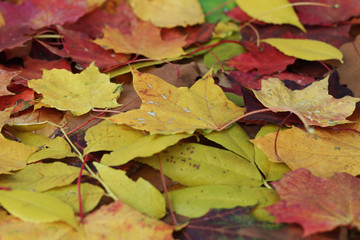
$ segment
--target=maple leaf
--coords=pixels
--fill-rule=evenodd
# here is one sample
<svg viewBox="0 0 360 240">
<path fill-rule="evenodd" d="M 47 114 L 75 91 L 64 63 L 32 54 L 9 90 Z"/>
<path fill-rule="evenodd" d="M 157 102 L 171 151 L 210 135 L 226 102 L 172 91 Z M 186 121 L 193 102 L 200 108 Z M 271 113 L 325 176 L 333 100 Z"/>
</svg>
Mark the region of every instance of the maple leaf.
<svg viewBox="0 0 360 240">
<path fill-rule="evenodd" d="M 12 95 L 13 93 L 12 94 L 9 90 L 8 92 L 7 86 L 10 85 L 11 80 L 16 76 L 19 75 L 20 71 L 11 71 L 11 70 L 6 68 L 1 65 L 0 66 L 0 96 L 5 95 Z"/>
<path fill-rule="evenodd" d="M 252 70 L 257 69 L 260 75 L 267 74 L 271 74 L 275 72 L 285 70 L 287 66 L 294 63 L 296 59 L 294 57 L 288 56 L 279 51 L 275 48 L 268 44 L 261 43 L 260 48 L 257 47 L 255 43 L 249 42 L 245 42 L 245 46 L 248 51 L 232 58 L 226 62 L 228 66 L 236 68 L 236 69 L 244 72 L 248 72 Z M 273 59 L 277 59 L 277 61 L 273 61 Z"/>
<path fill-rule="evenodd" d="M 181 37 L 170 41 L 166 41 L 161 38 L 160 29 L 154 26 L 149 22 L 138 22 L 135 28 L 133 29 L 131 34 L 124 34 L 116 28 L 111 27 L 107 25 L 103 28 L 104 36 L 103 38 L 94 40 L 94 44 L 95 43 L 108 49 L 112 49 L 118 53 L 129 53 L 127 54 L 135 53 L 143 55 L 149 58 L 156 59 L 160 59 L 176 57 L 185 54 L 182 48 L 186 43 L 185 37 Z"/>
<path fill-rule="evenodd" d="M 115 115 L 108 119 L 118 124 L 126 124 L 134 128 L 148 131 L 153 134 L 159 133 L 164 134 L 173 134 L 183 132 L 192 133 L 197 129 L 219 130 L 237 117 L 241 116 L 244 112 L 243 108 L 237 107 L 234 103 L 227 99 L 221 88 L 214 84 L 210 71 L 201 79 L 196 82 L 190 89 L 183 87 L 177 88 L 161 79 L 151 74 L 144 74 L 132 69 L 134 87 L 143 102 L 139 110 L 138 109 Z"/>
<path fill-rule="evenodd" d="M 328 76 L 324 79 L 314 83 L 302 90 L 296 90 L 292 91 L 285 87 L 284 83 L 278 79 L 274 78 L 270 78 L 262 81 L 262 89 L 259 91 L 253 91 L 257 99 L 266 107 L 270 109 L 274 112 L 285 112 L 289 111 L 297 115 L 306 126 L 311 125 L 326 127 L 349 122 L 351 122 L 345 119 L 352 114 L 355 108 L 356 102 L 360 101 L 360 99 L 347 96 L 340 99 L 336 99 L 328 94 Z"/>
<path fill-rule="evenodd" d="M 326 179 L 320 178 L 312 175 L 310 171 L 306 169 L 299 169 L 288 173 L 278 182 L 272 184 L 280 195 L 281 201 L 271 206 L 264 208 L 277 218 L 277 222 L 294 223 L 300 224 L 304 229 L 304 236 L 308 236 L 314 233 L 328 231 L 340 226 L 348 226 L 360 229 L 360 223 L 358 217 L 360 210 L 358 203 L 360 196 L 358 189 L 360 183 L 359 179 L 346 173 L 335 173 L 333 177 Z"/>
<path fill-rule="evenodd" d="M 197 0 L 155 0 L 151 1 L 133 0 L 129 0 L 129 4 L 132 8 L 137 16 L 144 21 L 148 21 L 152 22 L 155 26 L 159 27 L 170 28 L 178 26 L 184 26 L 191 25 L 200 24 L 204 22 L 205 18 L 200 5 Z"/>
<path fill-rule="evenodd" d="M 44 97 L 41 101 L 43 103 L 61 110 L 70 110 L 75 115 L 81 115 L 86 113 L 95 107 L 104 108 L 113 108 L 119 106 L 116 101 L 121 91 L 121 85 L 112 83 L 110 83 L 110 79 L 108 75 L 100 73 L 93 63 L 90 66 L 79 74 L 74 74 L 66 70 L 62 69 L 44 70 L 43 78 L 41 79 L 29 81 L 28 85 Z"/>
</svg>

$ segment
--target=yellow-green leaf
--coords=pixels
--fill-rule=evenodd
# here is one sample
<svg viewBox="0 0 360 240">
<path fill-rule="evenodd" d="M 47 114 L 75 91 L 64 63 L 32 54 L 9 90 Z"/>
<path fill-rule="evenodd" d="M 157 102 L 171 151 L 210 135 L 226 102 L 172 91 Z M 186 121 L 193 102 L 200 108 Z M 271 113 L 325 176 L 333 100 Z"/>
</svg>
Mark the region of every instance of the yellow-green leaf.
<svg viewBox="0 0 360 240">
<path fill-rule="evenodd" d="M 84 114 L 95 108 L 113 108 L 120 105 L 115 101 L 119 97 L 121 89 L 121 85 L 110 82 L 109 75 L 100 73 L 99 69 L 92 63 L 91 65 L 79 74 L 74 74 L 71 72 L 64 69 L 60 69 L 44 70 L 42 79 L 28 81 L 29 87 L 42 94 L 44 98 L 42 100 L 43 103 L 64 111 L 70 110 L 76 116 Z"/>
<path fill-rule="evenodd" d="M 30 146 L 38 147 L 40 149 L 29 157 L 27 162 L 30 163 L 36 162 L 40 160 L 48 158 L 53 159 L 61 159 L 67 157 L 73 157 L 77 155 L 72 152 L 71 148 L 65 139 L 61 137 L 56 137 L 55 139 L 51 139 L 43 135 L 33 133 L 29 132 L 14 132 L 13 134 L 23 143 Z"/>
<path fill-rule="evenodd" d="M 256 19 L 267 23 L 280 24 L 289 24 L 293 25 L 297 27 L 303 31 L 305 31 L 304 27 L 301 23 L 293 8 L 290 4 L 288 0 L 250 0 L 252 1 L 244 0 L 236 0 L 236 2 L 240 8 L 244 11 L 250 16 Z"/>
<path fill-rule="evenodd" d="M 73 211 L 71 207 L 52 195 L 48 194 L 22 190 L 14 190 L 8 191 L 0 190 L 0 202 L 5 209 L 13 215 L 25 221 L 36 222 L 46 222 L 63 221 L 67 223 L 73 227 L 77 229 L 79 228 Z"/>
<path fill-rule="evenodd" d="M 192 218 L 200 217 L 207 213 L 212 208 L 233 208 L 237 206 L 252 206 L 259 204 L 257 207 L 261 207 L 272 204 L 278 201 L 279 199 L 275 191 L 261 187 L 250 187 L 246 186 L 242 187 L 229 185 L 205 185 L 203 186 L 192 187 L 169 192 L 169 197 L 173 210 L 179 214 Z M 269 215 L 260 212 L 259 215 L 264 219 L 270 219 Z"/>
<path fill-rule="evenodd" d="M 166 208 L 165 201 L 161 194 L 157 189 L 144 179 L 140 178 L 135 182 L 126 176 L 126 172 L 121 170 L 116 170 L 101 164 L 94 162 L 94 164 L 103 180 L 109 187 L 114 193 L 117 197 L 121 198 L 122 201 L 132 207 L 150 216 L 157 218 L 163 217 L 166 213 Z"/>
<path fill-rule="evenodd" d="M 83 183 L 81 186 L 81 191 L 82 207 L 83 213 L 88 213 L 96 207 L 104 193 L 103 189 L 97 186 L 87 183 Z M 53 195 L 72 207 L 76 214 L 79 212 L 79 207 L 78 190 L 77 192 L 78 186 L 76 185 L 70 185 L 49 190 L 49 191 L 45 192 Z"/>
<path fill-rule="evenodd" d="M 70 166 L 60 162 L 54 162 L 52 163 L 41 163 L 33 164 L 29 165 L 23 169 L 13 174 L 9 175 L 0 175 L 0 186 L 9 187 L 15 189 L 31 190 L 40 191 L 45 191 L 52 188 L 60 186 L 64 186 L 69 184 L 78 177 L 80 169 L 78 167 Z"/>
<path fill-rule="evenodd" d="M 267 43 L 278 49 L 278 50 L 282 52 L 286 55 L 310 61 L 314 61 L 336 59 L 342 62 L 343 55 L 341 51 L 331 45 L 327 44 L 327 43 L 315 40 L 305 39 L 271 38 L 266 39 L 261 40 Z"/>
<path fill-rule="evenodd" d="M 244 113 L 244 109 L 236 106 L 234 103 L 227 99 L 220 87 L 215 84 L 210 71 L 201 79 L 196 82 L 191 88 L 182 87 L 178 88 L 153 75 L 139 72 L 134 69 L 132 69 L 134 87 L 142 101 L 141 109 L 137 109 L 115 115 L 108 119 L 118 124 L 126 124 L 134 128 L 148 131 L 154 134 L 173 134 L 182 132 L 191 133 L 198 129 L 220 130 L 232 121 Z"/>
<path fill-rule="evenodd" d="M 262 178 L 259 172 L 255 166 L 245 159 L 229 151 L 194 143 L 187 144 L 178 144 L 172 147 L 170 147 L 159 154 L 162 162 L 162 167 L 164 174 L 176 181 L 184 185 L 191 186 L 214 184 L 242 185 L 258 186 L 262 184 Z M 147 158 L 138 159 L 138 161 L 149 165 L 159 170 L 158 159 L 158 155 Z"/>
<path fill-rule="evenodd" d="M 200 5 L 197 0 L 154 0 L 150 1 L 136 0 L 130 0 L 129 3 L 132 8 L 137 16 L 144 21 L 151 21 L 155 26 L 168 28 L 172 28 L 178 26 L 183 26 L 199 24 L 203 23 L 205 21 L 205 17 L 203 13 Z"/>
<path fill-rule="evenodd" d="M 25 167 L 27 162 L 27 160 L 37 149 L 36 147 L 28 146 L 22 143 L 17 142 L 6 139 L 1 136 L 0 137 L 0 174 L 3 173 L 9 173 L 12 171 L 21 169 Z"/>
</svg>

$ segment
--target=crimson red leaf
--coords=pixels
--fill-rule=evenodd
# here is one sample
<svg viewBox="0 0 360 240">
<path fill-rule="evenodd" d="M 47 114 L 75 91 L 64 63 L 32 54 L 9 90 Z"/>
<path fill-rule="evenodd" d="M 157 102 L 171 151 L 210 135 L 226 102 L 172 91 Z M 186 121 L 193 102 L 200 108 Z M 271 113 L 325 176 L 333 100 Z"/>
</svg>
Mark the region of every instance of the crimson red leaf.
<svg viewBox="0 0 360 240">
<path fill-rule="evenodd" d="M 249 42 L 245 42 L 244 46 L 249 52 L 238 55 L 226 62 L 228 66 L 236 68 L 236 69 L 244 72 L 248 72 L 252 70 L 257 69 L 260 75 L 267 74 L 271 74 L 275 72 L 280 72 L 284 70 L 289 65 L 295 62 L 296 58 L 285 55 L 279 51 L 275 48 L 265 43 L 261 43 L 260 48 L 257 47 L 255 43 Z"/>
<path fill-rule="evenodd" d="M 34 94 L 35 92 L 31 89 L 27 89 L 22 92 L 18 94 L 14 95 L 6 96 L 0 96 L 0 111 L 3 111 L 5 108 L 14 107 L 13 113 L 21 111 L 26 109 L 30 107 L 35 104 L 34 98 L 35 100 Z"/>
<path fill-rule="evenodd" d="M 277 222 L 294 223 L 301 224 L 304 229 L 304 237 L 315 233 L 328 231 L 340 226 L 348 226 L 360 229 L 360 222 L 358 217 L 360 213 L 359 200 L 360 202 L 360 193 L 358 190 L 360 183 L 359 179 L 347 173 L 335 173 L 330 179 L 316 177 L 307 169 L 301 168 L 294 171 L 286 173 L 284 177 L 278 182 L 272 184 L 281 197 L 281 202 L 264 208 L 277 218 Z"/>
</svg>

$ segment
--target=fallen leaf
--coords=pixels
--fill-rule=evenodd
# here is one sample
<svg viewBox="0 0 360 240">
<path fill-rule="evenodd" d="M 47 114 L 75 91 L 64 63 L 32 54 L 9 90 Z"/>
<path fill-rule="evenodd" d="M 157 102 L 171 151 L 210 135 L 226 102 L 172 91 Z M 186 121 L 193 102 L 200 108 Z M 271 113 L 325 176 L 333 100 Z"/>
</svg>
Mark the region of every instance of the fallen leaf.
<svg viewBox="0 0 360 240">
<path fill-rule="evenodd" d="M 229 66 L 233 67 L 240 71 L 247 72 L 257 69 L 259 75 L 267 74 L 271 74 L 275 72 L 280 72 L 286 69 L 287 66 L 294 63 L 296 59 L 294 57 L 288 56 L 279 51 L 274 47 L 270 45 L 262 43 L 261 42 L 260 47 L 257 47 L 255 43 L 250 42 L 246 42 L 245 46 L 248 51 L 232 58 L 225 63 Z M 277 59 L 277 61 L 273 61 L 273 59 Z"/>
<path fill-rule="evenodd" d="M 11 80 L 16 76 L 19 75 L 20 71 L 10 71 L 2 66 L 1 64 L 0 66 L 0 96 L 5 95 L 12 95 L 13 93 L 9 91 L 8 92 L 7 86 L 10 85 Z"/>
<path fill-rule="evenodd" d="M 291 112 L 298 116 L 305 125 L 312 125 L 325 127 L 351 122 L 345 119 L 352 114 L 355 108 L 356 102 L 360 101 L 360 99 L 347 96 L 340 99 L 336 99 L 328 94 L 328 76 L 324 79 L 314 83 L 302 90 L 296 90 L 292 91 L 285 87 L 284 83 L 278 79 L 274 78 L 270 78 L 262 81 L 262 89 L 259 91 L 253 91 L 257 99 L 266 107 L 270 109 L 274 112 Z"/>
<path fill-rule="evenodd" d="M 150 1 L 134 0 L 127 1 L 137 16 L 144 21 L 149 21 L 153 23 L 156 27 L 172 28 L 178 26 L 183 26 L 199 24 L 204 23 L 205 17 L 203 13 L 200 5 L 197 0 L 154 0 Z"/>
<path fill-rule="evenodd" d="M 244 113 L 243 108 L 238 107 L 227 98 L 219 87 L 215 84 L 209 71 L 202 79 L 197 81 L 190 89 L 186 88 L 177 88 L 167 83 L 163 80 L 155 76 L 148 74 L 144 74 L 132 69 L 134 87 L 143 102 L 139 110 L 138 109 L 115 115 L 108 119 L 118 124 L 126 124 L 137 129 L 147 130 L 153 134 L 159 133 L 164 134 L 173 134 L 183 132 L 191 134 L 197 129 L 201 129 L 218 130 L 237 117 Z"/>
<path fill-rule="evenodd" d="M 62 69 L 44 70 L 43 78 L 41 79 L 29 81 L 28 85 L 43 96 L 42 102 L 60 110 L 69 110 L 76 116 L 84 114 L 97 107 L 100 108 L 113 108 L 119 106 L 116 101 L 121 91 L 121 85 L 117 84 L 111 83 L 108 75 L 100 73 L 93 63 L 90 66 L 79 74 L 74 74 L 66 70 Z"/>
<path fill-rule="evenodd" d="M 221 5 L 227 3 L 227 1 L 225 0 L 215 0 L 211 1 L 203 0 L 199 0 L 199 2 L 205 14 L 205 16 L 206 22 L 213 23 L 217 23 L 218 21 L 222 22 L 226 22 L 230 20 L 229 19 L 225 13 L 229 11 L 235 7 L 237 3 L 233 2 L 229 3 L 225 5 Z M 219 6 L 223 6 L 220 9 Z M 213 10 L 215 9 L 216 11 Z"/>
<path fill-rule="evenodd" d="M 274 0 L 265 2 L 261 0 L 248 1 L 244 0 L 236 0 L 236 2 L 240 8 L 253 18 L 267 23 L 280 24 L 289 24 L 293 25 L 297 27 L 303 31 L 305 31 L 304 27 L 299 20 L 293 8 L 290 4 L 288 0 Z"/>
<path fill-rule="evenodd" d="M 3 127 L 7 122 L 10 117 L 11 114 L 13 110 L 13 108 L 8 108 L 2 111 L 0 111 L 0 131 Z"/>
<path fill-rule="evenodd" d="M 287 173 L 283 179 L 278 182 L 273 183 L 274 187 L 281 197 L 281 201 L 271 206 L 265 208 L 277 218 L 277 222 L 294 223 L 300 224 L 304 230 L 304 236 L 308 236 L 315 233 L 328 231 L 340 226 L 346 226 L 360 228 L 360 224 L 357 215 L 360 210 L 357 204 L 360 198 L 360 194 L 357 190 L 360 183 L 359 179 L 346 173 L 335 173 L 333 177 L 326 179 L 313 176 L 309 170 L 305 169 L 298 169 L 298 170 Z"/>
<path fill-rule="evenodd" d="M 302 23 L 308 25 L 331 25 L 348 19 L 352 17 L 358 16 L 360 11 L 360 6 L 358 0 L 310 0 L 312 1 L 304 0 L 288 0 L 292 3 L 304 3 L 304 5 L 295 6 L 296 11 L 299 18 Z M 308 4 L 313 2 L 319 4 L 324 4 L 323 6 L 319 6 Z"/>
<path fill-rule="evenodd" d="M 35 32 L 28 27 L 30 26 L 24 25 L 17 25 L 15 26 L 7 26 L 1 27 L 0 32 L 0 50 L 1 52 L 6 49 L 13 49 L 19 46 L 23 45 L 32 38 L 31 35 Z"/>
<path fill-rule="evenodd" d="M 207 213 L 210 209 L 214 208 L 218 209 L 223 208 L 229 209 L 238 206 L 253 206 L 259 203 L 258 207 L 272 204 L 278 201 L 278 196 L 274 190 L 272 190 L 260 187 L 254 187 L 242 186 L 244 187 L 229 185 L 205 185 L 187 188 L 186 188 L 169 192 L 170 201 L 173 209 L 176 213 L 192 218 L 200 217 Z"/>
<path fill-rule="evenodd" d="M 194 143 L 190 143 L 186 144 L 178 144 L 168 148 L 160 153 L 160 158 L 162 162 L 162 169 L 165 175 L 178 182 L 184 185 L 191 186 L 207 185 L 211 184 L 238 185 L 242 186 L 246 185 L 253 186 L 258 186 L 262 184 L 262 178 L 256 167 L 247 160 L 229 151 Z M 136 160 L 154 167 L 159 170 L 159 160 L 157 155 L 154 156 Z"/>
<path fill-rule="evenodd" d="M 79 173 L 79 168 L 77 167 L 69 166 L 61 162 L 54 162 L 52 163 L 42 163 L 32 164 L 17 172 L 10 175 L 0 175 L 0 186 L 8 187 L 12 189 L 19 189 L 33 191 L 37 191 L 42 192 L 56 187 L 69 185 L 78 177 Z"/>
<path fill-rule="evenodd" d="M 139 22 L 132 31 L 131 34 L 124 34 L 118 29 L 107 25 L 103 28 L 104 36 L 103 38 L 94 40 L 94 44 L 95 43 L 107 49 L 113 49 L 115 52 L 120 53 L 132 54 L 133 53 L 139 54 L 152 59 L 163 59 L 177 57 L 185 54 L 182 48 L 186 43 L 185 37 L 181 37 L 170 41 L 164 41 L 161 37 L 160 33 L 160 29 L 154 26 L 148 22 Z"/>
<path fill-rule="evenodd" d="M 4 208 L 8 211 L 13 215 L 25 221 L 35 222 L 37 223 L 46 222 L 63 221 L 67 223 L 75 229 L 79 229 L 79 227 L 72 209 L 70 206 L 64 203 L 57 198 L 49 194 L 22 190 L 12 190 L 8 191 L 0 190 L 0 202 Z"/>
<path fill-rule="evenodd" d="M 340 50 L 326 43 L 320 41 L 307 39 L 296 39 L 274 38 L 260 40 L 267 43 L 278 49 L 280 51 L 287 55 L 306 60 L 311 61 L 327 60 L 334 59 L 338 60 L 343 64 L 343 55 Z"/>
<path fill-rule="evenodd" d="M 9 173 L 12 171 L 21 169 L 25 167 L 27 162 L 27 160 L 31 154 L 35 152 L 37 149 L 36 147 L 28 146 L 24 144 L 6 139 L 4 137 L 0 136 L 0 172 L 1 174 L 5 173 Z"/>
<path fill-rule="evenodd" d="M 7 108 L 14 107 L 13 112 L 14 113 L 19 112 L 25 110 L 29 108 L 35 104 L 35 98 L 34 94 L 35 92 L 31 89 L 25 89 L 25 90 L 21 92 L 16 94 L 17 95 L 0 96 L 0 111 L 2 111 Z"/>
<path fill-rule="evenodd" d="M 146 214 L 155 218 L 161 218 L 166 214 L 166 210 L 165 201 L 163 197 L 159 191 L 148 182 L 142 178 L 140 178 L 135 182 L 126 176 L 126 172 L 121 170 L 116 170 L 106 166 L 99 163 L 93 162 L 103 180 L 114 193 L 115 195 L 130 206 Z"/>
<path fill-rule="evenodd" d="M 83 213 L 87 213 L 93 210 L 97 205 L 104 194 L 104 190 L 97 186 L 87 183 L 81 183 L 81 189 L 82 209 Z M 46 192 L 47 193 L 53 195 L 72 207 L 75 213 L 79 212 L 78 185 L 70 185 L 68 186 L 60 187 L 52 189 Z"/>
</svg>

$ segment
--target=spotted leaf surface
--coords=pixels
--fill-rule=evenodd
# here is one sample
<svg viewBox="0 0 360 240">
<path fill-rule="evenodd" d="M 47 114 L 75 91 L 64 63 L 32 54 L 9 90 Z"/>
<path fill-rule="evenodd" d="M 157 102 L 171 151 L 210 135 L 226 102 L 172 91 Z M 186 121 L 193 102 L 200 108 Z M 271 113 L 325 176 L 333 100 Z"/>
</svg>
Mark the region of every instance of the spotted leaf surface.
<svg viewBox="0 0 360 240">
<path fill-rule="evenodd" d="M 257 99 L 266 107 L 270 109 L 274 112 L 291 112 L 297 115 L 305 124 L 326 127 L 349 122 L 346 118 L 352 114 L 355 109 L 355 105 L 360 99 L 348 96 L 346 96 L 340 99 L 336 99 L 328 94 L 328 77 L 324 79 L 313 83 L 308 87 L 302 90 L 295 90 L 293 91 L 286 87 L 283 82 L 276 78 L 272 78 L 262 81 L 262 87 L 260 91 L 253 91 Z"/>
<path fill-rule="evenodd" d="M 190 88 L 182 87 L 178 88 L 153 75 L 139 72 L 134 69 L 132 69 L 134 87 L 143 102 L 140 109 L 133 110 L 128 112 L 115 115 L 108 119 L 118 124 L 126 124 L 134 128 L 148 131 L 153 134 L 173 134 L 183 132 L 192 133 L 197 129 L 219 130 L 227 124 L 244 113 L 244 108 L 237 107 L 234 103 L 227 99 L 220 87 L 215 84 L 210 71 L 203 78 L 199 80 Z"/>
</svg>

